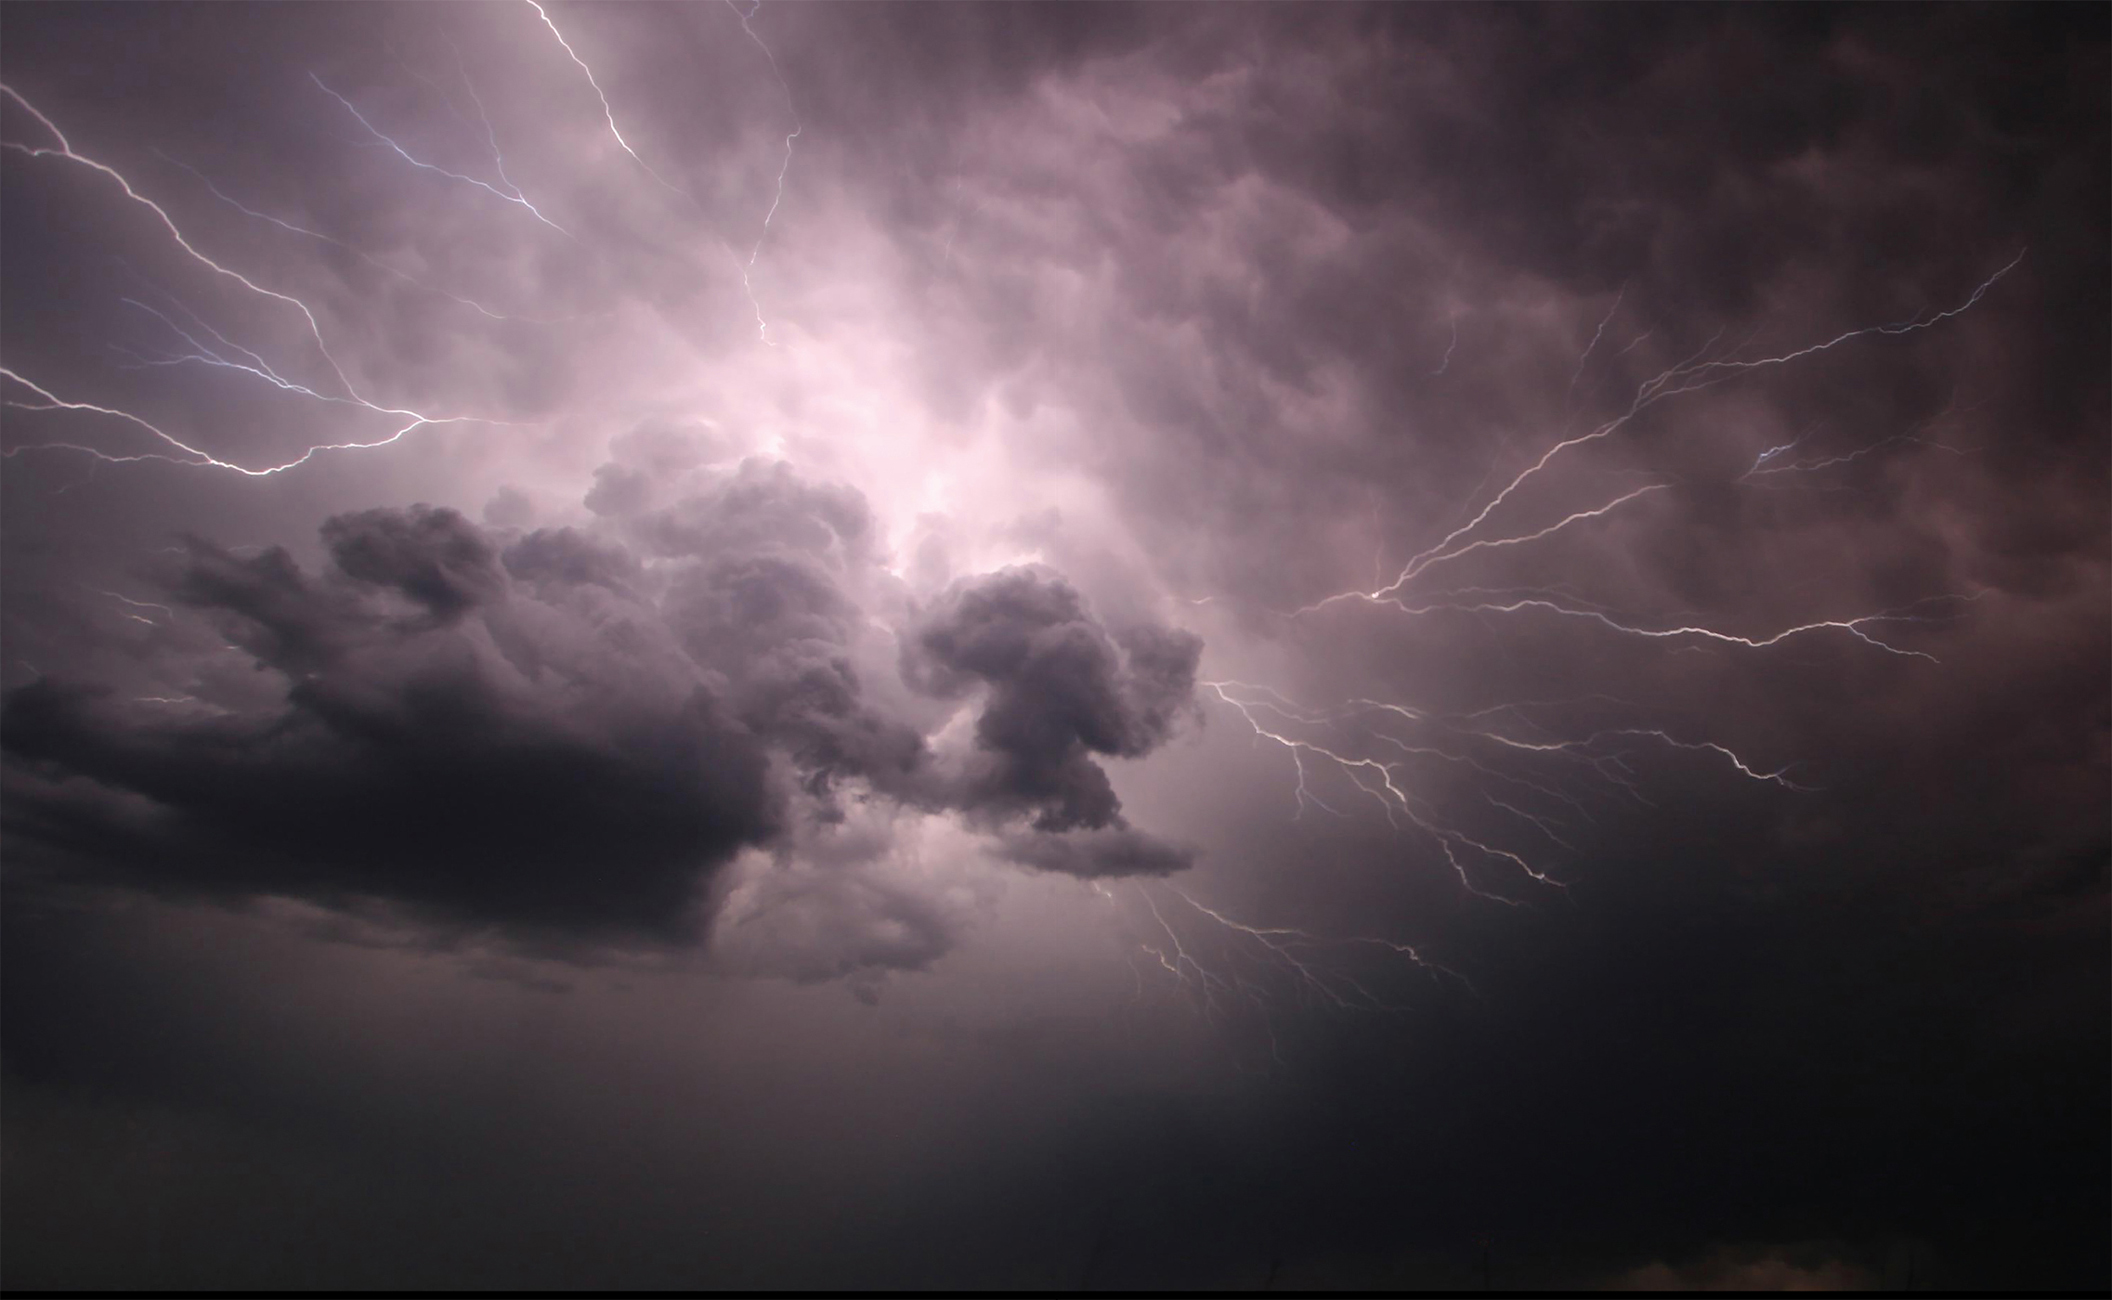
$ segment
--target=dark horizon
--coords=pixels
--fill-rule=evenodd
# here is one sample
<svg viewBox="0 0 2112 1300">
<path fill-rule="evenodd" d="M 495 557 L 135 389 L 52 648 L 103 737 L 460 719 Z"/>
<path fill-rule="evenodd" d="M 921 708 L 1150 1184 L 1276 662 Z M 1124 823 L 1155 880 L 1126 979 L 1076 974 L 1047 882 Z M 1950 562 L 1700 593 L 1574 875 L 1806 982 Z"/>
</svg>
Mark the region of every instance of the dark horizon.
<svg viewBox="0 0 2112 1300">
<path fill-rule="evenodd" d="M 2112 1289 L 2112 22 L 2103 6 L 481 4 L 478 5 L 10 4 L 0 21 L 0 1286 L 77 1288 Z"/>
</svg>

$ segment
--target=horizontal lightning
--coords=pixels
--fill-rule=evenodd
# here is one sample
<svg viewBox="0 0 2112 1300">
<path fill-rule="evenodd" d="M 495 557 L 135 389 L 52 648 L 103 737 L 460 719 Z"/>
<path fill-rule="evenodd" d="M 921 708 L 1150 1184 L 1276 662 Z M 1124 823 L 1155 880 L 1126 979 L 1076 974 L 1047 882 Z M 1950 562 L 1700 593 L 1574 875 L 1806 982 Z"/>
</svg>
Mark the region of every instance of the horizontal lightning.
<svg viewBox="0 0 2112 1300">
<path fill-rule="evenodd" d="M 93 413 L 128 422 L 184 455 L 180 457 L 162 453 L 119 455 L 77 443 L 43 443 L 12 447 L 0 452 L 0 459 L 11 459 L 22 452 L 32 450 L 72 450 L 106 463 L 128 463 L 160 461 L 221 469 L 250 477 L 265 477 L 294 469 L 323 452 L 370 449 L 390 445 L 421 426 L 460 423 L 502 423 L 470 417 L 432 418 L 401 410 L 389 413 L 415 417 L 394 432 L 370 441 L 351 441 L 312 445 L 290 461 L 256 468 L 221 459 L 176 437 L 144 418 L 130 412 L 98 404 L 64 399 L 8 368 L 0 366 L 0 377 L 21 385 L 44 400 L 35 403 L 9 399 L 0 402 L 1 406 L 34 411 L 63 411 Z"/>
<path fill-rule="evenodd" d="M 1902 335 L 1925 330 L 1970 310 L 1998 282 L 2021 262 L 2026 253 L 2022 251 L 1978 285 L 1960 305 L 1915 320 L 1846 331 L 1828 340 L 1776 356 L 1747 361 L 1705 361 L 1695 357 L 1672 367 L 1640 385 L 1626 412 L 1584 433 L 1559 441 L 1518 474 L 1468 520 L 1431 547 L 1410 559 L 1393 582 L 1367 593 L 1344 592 L 1298 611 L 1304 613 L 1336 601 L 1361 595 L 1369 599 L 1382 599 L 1412 582 L 1418 574 L 1441 557 L 1450 558 L 1455 544 L 1476 530 L 1526 483 L 1544 472 L 1562 453 L 1612 436 L 1648 408 L 1671 397 L 1700 390 L 1742 374 L 1769 367 L 1787 364 L 1861 338 L 1882 335 Z"/>
</svg>

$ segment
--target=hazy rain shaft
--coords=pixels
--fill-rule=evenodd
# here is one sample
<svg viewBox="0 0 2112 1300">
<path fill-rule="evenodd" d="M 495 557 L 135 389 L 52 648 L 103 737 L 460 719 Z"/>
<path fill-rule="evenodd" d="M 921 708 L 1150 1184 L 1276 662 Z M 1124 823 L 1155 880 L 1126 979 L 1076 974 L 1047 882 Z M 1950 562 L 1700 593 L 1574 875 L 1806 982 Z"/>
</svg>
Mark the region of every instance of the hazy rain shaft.
<svg viewBox="0 0 2112 1300">
<path fill-rule="evenodd" d="M 0 1191 L 5 1285 L 38 1288 L 2071 1288 L 2112 1284 L 2111 567 L 2107 448 L 2112 46 L 2102 8 L 573 4 L 12 5 L 0 17 Z"/>
</svg>

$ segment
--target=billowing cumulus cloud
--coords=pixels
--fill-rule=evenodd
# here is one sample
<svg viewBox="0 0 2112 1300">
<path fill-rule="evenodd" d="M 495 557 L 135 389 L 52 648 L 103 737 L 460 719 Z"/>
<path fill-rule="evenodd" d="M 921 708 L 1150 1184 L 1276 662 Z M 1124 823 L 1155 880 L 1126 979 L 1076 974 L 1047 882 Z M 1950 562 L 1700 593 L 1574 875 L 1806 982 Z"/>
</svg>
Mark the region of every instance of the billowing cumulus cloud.
<svg viewBox="0 0 2112 1300">
<path fill-rule="evenodd" d="M 930 694 L 956 697 L 978 684 L 989 692 L 974 725 L 976 760 L 958 799 L 965 807 L 989 813 L 1027 815 L 1038 832 L 1125 828 L 1118 799 L 1094 756 L 1139 758 L 1164 741 L 1179 711 L 1190 703 L 1202 644 L 1194 634 L 1149 625 L 1110 635 L 1088 615 L 1077 593 L 1060 579 L 1032 571 L 1014 570 L 957 585 L 921 616 L 904 648 L 905 675 Z"/>
<path fill-rule="evenodd" d="M 973 713 L 976 750 L 958 763 L 942 762 L 922 729 L 948 712 L 893 710 L 864 690 L 867 675 L 894 669 L 874 648 L 890 637 L 865 604 L 903 612 L 908 601 L 881 567 L 865 499 L 757 459 L 715 476 L 685 457 L 693 493 L 580 526 L 494 532 L 447 508 L 372 509 L 328 518 L 319 530 L 328 561 L 312 574 L 277 547 L 246 558 L 195 538 L 168 581 L 171 605 L 248 657 L 263 681 L 234 684 L 175 645 L 142 670 L 174 695 L 55 675 L 9 693 L 5 745 L 16 772 L 8 822 L 16 835 L 158 890 L 407 902 L 449 920 L 581 935 L 669 938 L 698 929 L 706 879 L 742 848 L 775 846 L 800 821 L 841 822 L 844 791 L 996 829 L 1030 815 L 1035 831 L 1113 831 L 1074 843 L 1003 840 L 999 858 L 1076 875 L 1166 873 L 1192 861 L 1128 828 L 1096 756 L 1140 758 L 1163 742 L 1192 697 L 1199 638 L 1149 623 L 1110 635 L 1059 578 L 1013 571 L 964 585 L 912 619 L 900 661 L 917 686 Z M 800 929 L 784 956 L 749 966 L 801 975 L 928 964 L 948 946 L 941 912 L 907 886 L 840 872 L 831 891 L 806 882 L 779 850 L 786 877 L 752 886 L 774 918 L 743 936 Z M 633 435 L 618 451 L 662 446 Z"/>
<path fill-rule="evenodd" d="M 268 689 L 147 699 L 57 677 L 26 684 L 7 696 L 7 752 L 36 775 L 9 800 L 16 832 L 124 870 L 147 887 L 403 899 L 473 919 L 587 931 L 616 926 L 664 934 L 681 923 L 696 873 L 775 833 L 782 812 L 767 779 L 764 741 L 731 714 L 710 679 L 682 655 L 647 607 L 575 574 L 518 582 L 508 576 L 491 541 L 452 511 L 412 511 L 339 516 L 326 526 L 331 567 L 311 576 L 278 549 L 247 559 L 195 542 L 174 597 L 220 628 L 272 682 Z M 562 537 L 524 540 L 531 566 L 562 549 Z M 76 790 L 81 779 L 99 787 L 94 799 Z"/>
</svg>

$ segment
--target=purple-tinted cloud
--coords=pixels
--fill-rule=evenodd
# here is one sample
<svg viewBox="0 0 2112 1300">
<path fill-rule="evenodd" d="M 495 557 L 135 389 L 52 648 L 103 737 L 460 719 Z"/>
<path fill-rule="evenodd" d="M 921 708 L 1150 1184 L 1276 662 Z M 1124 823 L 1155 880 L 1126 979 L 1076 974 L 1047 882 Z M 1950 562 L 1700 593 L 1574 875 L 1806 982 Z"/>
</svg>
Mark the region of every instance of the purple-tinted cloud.
<svg viewBox="0 0 2112 1300">
<path fill-rule="evenodd" d="M 1895 1283 L 2104 1288 L 2112 545 L 2107 544 L 2107 18 L 2091 8 L 1860 9 L 767 5 L 11 7 L 0 20 L 0 219 L 9 240 L 0 324 L 0 800 L 8 1285 L 1398 1287 Z"/>
</svg>

